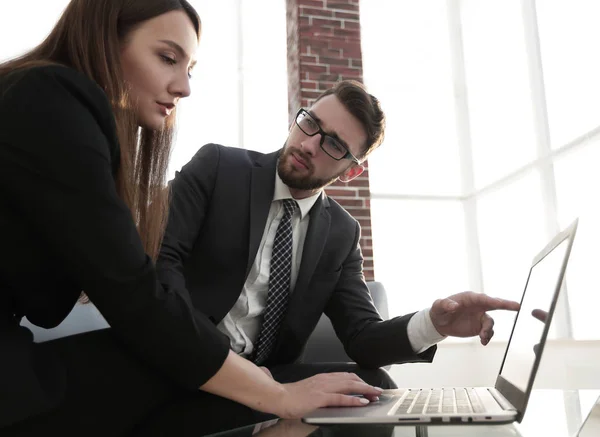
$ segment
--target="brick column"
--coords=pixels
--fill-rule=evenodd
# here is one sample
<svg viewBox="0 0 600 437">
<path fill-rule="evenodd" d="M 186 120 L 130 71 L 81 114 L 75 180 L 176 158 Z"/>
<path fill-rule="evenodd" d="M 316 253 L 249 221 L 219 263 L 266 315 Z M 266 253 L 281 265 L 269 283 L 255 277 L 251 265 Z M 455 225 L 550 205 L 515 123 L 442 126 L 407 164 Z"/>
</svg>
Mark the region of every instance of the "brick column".
<svg viewBox="0 0 600 437">
<path fill-rule="evenodd" d="M 353 79 L 362 82 L 362 58 L 360 32 L 359 0 L 287 0 L 288 85 L 289 119 L 291 123 L 299 107 L 309 108 L 316 97 L 340 80 Z M 338 181 L 326 189 L 327 194 L 337 201 L 360 222 L 362 230 L 360 243 L 364 258 L 364 272 L 367 280 L 374 280 L 373 250 L 371 228 L 369 179 L 367 163 L 365 163 L 366 170 L 361 176 L 347 184 Z"/>
</svg>

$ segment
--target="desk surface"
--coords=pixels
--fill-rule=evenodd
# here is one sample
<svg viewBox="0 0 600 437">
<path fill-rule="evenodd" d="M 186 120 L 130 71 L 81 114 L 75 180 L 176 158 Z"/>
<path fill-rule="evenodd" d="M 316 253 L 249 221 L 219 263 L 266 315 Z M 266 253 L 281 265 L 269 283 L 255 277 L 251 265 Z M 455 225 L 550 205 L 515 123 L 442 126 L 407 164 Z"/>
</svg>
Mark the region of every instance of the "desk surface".
<svg viewBox="0 0 600 437">
<path fill-rule="evenodd" d="M 413 426 L 373 426 L 369 425 L 353 426 L 336 426 L 316 428 L 297 421 L 274 421 L 212 435 L 214 437 L 240 437 L 244 436 L 269 437 L 335 437 L 339 436 L 350 437 L 354 436 L 377 437 L 474 437 L 478 436 L 489 437 L 575 437 L 580 427 L 600 395 L 600 390 L 534 390 L 522 422 L 508 425 L 446 425 L 422 427 L 418 429 Z M 587 431 L 586 435 L 600 436 L 600 428 Z"/>
</svg>

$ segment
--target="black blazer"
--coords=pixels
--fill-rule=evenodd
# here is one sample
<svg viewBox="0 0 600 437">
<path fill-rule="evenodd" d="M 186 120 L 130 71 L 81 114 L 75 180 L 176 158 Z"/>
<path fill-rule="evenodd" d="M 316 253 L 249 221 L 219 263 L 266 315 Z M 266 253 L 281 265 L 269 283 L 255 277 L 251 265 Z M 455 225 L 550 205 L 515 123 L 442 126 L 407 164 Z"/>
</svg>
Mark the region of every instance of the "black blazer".
<svg viewBox="0 0 600 437">
<path fill-rule="evenodd" d="M 39 327 L 56 327 L 69 313 L 84 289 L 111 326 L 113 334 L 144 361 L 190 390 L 196 390 L 220 368 L 229 351 L 229 340 L 206 318 L 194 313 L 185 291 L 164 290 L 158 281 L 154 265 L 144 251 L 129 210 L 116 193 L 114 177 L 119 165 L 119 147 L 112 110 L 104 91 L 85 76 L 69 68 L 53 66 L 33 68 L 0 78 L 0 322 L 0 426 L 49 409 L 60 402 L 69 380 L 60 357 L 41 353 L 34 343 L 30 331 L 18 325 L 23 315 Z"/>
<path fill-rule="evenodd" d="M 200 149 L 190 162 L 181 169 L 171 183 L 172 197 L 168 224 L 157 266 L 160 280 L 164 285 L 189 291 L 195 308 L 218 324 L 234 305 L 240 294 L 260 244 L 274 192 L 275 174 L 279 152 L 268 154 L 210 144 Z M 412 314 L 383 322 L 373 304 L 362 271 L 363 260 L 359 246 L 360 226 L 337 202 L 323 195 L 312 208 L 297 282 L 274 349 L 266 365 L 290 363 L 297 359 L 323 312 L 329 317 L 349 356 L 363 367 L 372 368 L 406 361 L 432 361 L 435 347 L 419 355 L 414 354 L 407 337 L 406 326 Z"/>
</svg>

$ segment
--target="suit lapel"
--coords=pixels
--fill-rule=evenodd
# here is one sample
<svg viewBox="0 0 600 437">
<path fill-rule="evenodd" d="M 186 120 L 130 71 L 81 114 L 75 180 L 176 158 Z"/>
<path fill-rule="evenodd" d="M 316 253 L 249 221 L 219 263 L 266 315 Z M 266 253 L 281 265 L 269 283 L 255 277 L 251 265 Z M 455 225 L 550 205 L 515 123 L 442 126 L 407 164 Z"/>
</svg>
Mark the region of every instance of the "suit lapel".
<svg viewBox="0 0 600 437">
<path fill-rule="evenodd" d="M 266 222 L 274 194 L 275 170 L 279 152 L 261 156 L 256 162 L 252 170 L 250 193 L 250 224 L 249 247 L 247 266 L 245 275 L 246 279 L 251 268 L 256 256 L 265 228 Z"/>
</svg>

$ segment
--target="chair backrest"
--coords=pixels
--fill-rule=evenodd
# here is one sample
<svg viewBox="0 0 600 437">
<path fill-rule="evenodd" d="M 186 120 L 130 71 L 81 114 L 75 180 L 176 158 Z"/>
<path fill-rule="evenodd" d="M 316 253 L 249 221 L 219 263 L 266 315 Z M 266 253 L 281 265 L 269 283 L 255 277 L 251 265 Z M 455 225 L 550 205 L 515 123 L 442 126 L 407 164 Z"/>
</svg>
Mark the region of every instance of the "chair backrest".
<svg viewBox="0 0 600 437">
<path fill-rule="evenodd" d="M 346 353 L 341 342 L 336 335 L 330 320 L 327 316 L 323 314 L 308 341 L 300 361 L 306 363 L 329 362 L 353 362 Z M 375 305 L 383 319 L 387 320 L 389 317 L 387 297 L 385 289 L 382 283 L 373 281 L 375 282 L 367 282 L 368 288 Z"/>
</svg>

